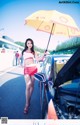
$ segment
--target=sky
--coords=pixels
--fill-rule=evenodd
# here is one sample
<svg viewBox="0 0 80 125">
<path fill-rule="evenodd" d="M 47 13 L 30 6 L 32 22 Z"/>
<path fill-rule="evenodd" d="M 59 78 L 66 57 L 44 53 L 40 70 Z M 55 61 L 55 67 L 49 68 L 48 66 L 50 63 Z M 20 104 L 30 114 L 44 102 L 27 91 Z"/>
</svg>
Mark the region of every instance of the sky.
<svg viewBox="0 0 80 125">
<path fill-rule="evenodd" d="M 31 38 L 35 41 L 34 42 L 35 45 L 44 49 L 46 49 L 47 43 L 49 38 L 49 34 L 48 33 L 44 33 L 39 31 L 36 31 L 35 29 L 28 26 L 24 25 L 25 21 L 25 18 L 32 14 L 33 13 L 40 10 L 56 10 L 63 13 L 68 14 L 74 19 L 78 27 L 80 28 L 80 5 L 80 0 L 66 0 L 70 2 L 74 1 L 75 3 L 58 3 L 61 1 L 67 1 L 65 0 L 0 0 L 0 35 L 4 35 L 8 36 L 14 40 L 14 41 L 18 41 L 25 42 L 25 41 L 27 38 Z M 49 46 L 50 51 L 51 50 L 56 48 L 56 45 L 59 43 L 57 42 L 62 41 L 68 39 L 61 36 L 53 36 L 52 34 Z M 76 3 L 78 1 L 79 3 Z"/>
</svg>

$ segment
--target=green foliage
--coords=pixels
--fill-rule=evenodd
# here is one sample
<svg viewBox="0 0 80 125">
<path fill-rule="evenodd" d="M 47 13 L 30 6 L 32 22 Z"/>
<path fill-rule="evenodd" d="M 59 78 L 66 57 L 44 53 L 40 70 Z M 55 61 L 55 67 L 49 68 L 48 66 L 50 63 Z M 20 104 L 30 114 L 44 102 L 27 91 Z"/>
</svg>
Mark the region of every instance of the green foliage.
<svg viewBox="0 0 80 125">
<path fill-rule="evenodd" d="M 52 54 L 73 54 L 76 50 L 77 48 L 73 49 L 69 49 L 56 51 L 53 51 Z"/>
<path fill-rule="evenodd" d="M 73 37 L 75 38 L 70 38 L 70 39 L 65 41 L 58 45 L 57 46 L 55 51 L 53 50 L 51 54 L 73 54 L 76 50 L 79 46 L 80 48 L 80 37 Z"/>
<path fill-rule="evenodd" d="M 37 51 L 41 53 L 42 53 L 46 50 L 40 48 L 36 46 L 34 46 L 36 52 Z M 23 47 L 24 47 L 24 42 L 16 41 L 15 43 Z"/>
<path fill-rule="evenodd" d="M 24 43 L 19 41 L 16 41 L 15 43 L 23 47 L 24 47 Z"/>
<path fill-rule="evenodd" d="M 77 48 L 78 47 L 80 46 L 80 37 L 77 37 L 70 39 L 66 41 L 65 41 L 57 46 L 56 49 L 56 51 L 64 50 Z"/>
</svg>

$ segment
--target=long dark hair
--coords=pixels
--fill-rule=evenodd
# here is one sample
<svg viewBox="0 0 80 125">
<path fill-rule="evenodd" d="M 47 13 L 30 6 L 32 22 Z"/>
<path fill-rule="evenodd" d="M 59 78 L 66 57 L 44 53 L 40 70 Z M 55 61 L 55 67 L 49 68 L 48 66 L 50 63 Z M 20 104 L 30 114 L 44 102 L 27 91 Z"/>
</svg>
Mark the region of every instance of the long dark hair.
<svg viewBox="0 0 80 125">
<path fill-rule="evenodd" d="M 35 55 L 34 47 L 34 43 L 32 39 L 31 38 L 27 38 L 29 39 L 26 39 L 25 44 L 25 46 L 22 52 L 22 56 L 24 52 L 28 49 L 27 42 L 30 41 L 31 41 L 32 45 L 31 52 Z"/>
</svg>

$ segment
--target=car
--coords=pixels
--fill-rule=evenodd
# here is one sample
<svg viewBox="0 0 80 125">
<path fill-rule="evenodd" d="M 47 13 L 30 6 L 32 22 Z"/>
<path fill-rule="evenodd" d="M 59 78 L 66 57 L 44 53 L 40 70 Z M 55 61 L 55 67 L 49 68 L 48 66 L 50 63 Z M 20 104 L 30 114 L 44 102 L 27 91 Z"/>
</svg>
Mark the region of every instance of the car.
<svg viewBox="0 0 80 125">
<path fill-rule="evenodd" d="M 41 105 L 42 119 L 46 118 L 49 119 L 80 119 L 80 48 L 78 48 L 76 52 L 72 55 L 50 55 L 46 56 L 42 66 L 43 66 L 42 71 L 38 73 L 35 74 L 35 78 L 39 81 L 40 87 L 40 99 Z"/>
</svg>

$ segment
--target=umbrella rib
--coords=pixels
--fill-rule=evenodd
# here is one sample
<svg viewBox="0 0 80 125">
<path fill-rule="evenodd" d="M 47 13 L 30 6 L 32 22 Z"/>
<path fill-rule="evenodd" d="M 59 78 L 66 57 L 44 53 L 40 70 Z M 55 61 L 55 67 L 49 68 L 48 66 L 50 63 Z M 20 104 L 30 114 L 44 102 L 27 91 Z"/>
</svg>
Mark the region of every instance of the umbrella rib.
<svg viewBox="0 0 80 125">
<path fill-rule="evenodd" d="M 68 33 L 69 39 L 70 37 L 68 27 L 67 26 Z"/>
<path fill-rule="evenodd" d="M 41 26 L 44 21 L 42 21 L 38 27 L 37 30 L 38 30 L 40 26 Z"/>
</svg>

